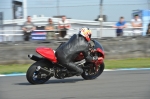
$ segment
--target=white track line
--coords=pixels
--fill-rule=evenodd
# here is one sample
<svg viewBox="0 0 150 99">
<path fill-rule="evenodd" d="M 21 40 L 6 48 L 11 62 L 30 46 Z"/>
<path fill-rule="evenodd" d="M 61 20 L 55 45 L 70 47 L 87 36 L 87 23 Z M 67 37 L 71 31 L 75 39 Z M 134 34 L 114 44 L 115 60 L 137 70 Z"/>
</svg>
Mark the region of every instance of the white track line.
<svg viewBox="0 0 150 99">
<path fill-rule="evenodd" d="M 132 70 L 130 71 L 139 70 L 150 70 L 150 68 L 125 68 L 123 69 L 104 69 L 104 71 L 125 71 Z M 25 73 L 19 73 L 15 74 L 9 74 L 3 75 L 5 74 L 0 74 L 0 77 L 11 76 L 25 76 L 27 74 Z"/>
</svg>

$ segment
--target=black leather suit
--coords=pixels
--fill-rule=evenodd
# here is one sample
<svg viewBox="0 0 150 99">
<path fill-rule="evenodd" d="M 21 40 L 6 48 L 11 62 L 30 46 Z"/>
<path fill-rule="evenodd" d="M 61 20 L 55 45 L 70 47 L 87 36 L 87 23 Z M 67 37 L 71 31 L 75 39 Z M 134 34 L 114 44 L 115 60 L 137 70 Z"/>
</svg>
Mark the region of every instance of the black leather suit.
<svg viewBox="0 0 150 99">
<path fill-rule="evenodd" d="M 83 71 L 80 67 L 76 66 L 73 61 L 79 54 L 81 52 L 82 52 L 86 60 L 87 61 L 91 61 L 92 59 L 93 58 L 88 55 L 89 48 L 89 45 L 85 38 L 79 34 L 74 34 L 70 39 L 69 41 L 59 46 L 56 51 L 56 56 L 60 64 L 64 66 L 68 69 L 77 73 L 80 73 L 80 75 Z"/>
</svg>

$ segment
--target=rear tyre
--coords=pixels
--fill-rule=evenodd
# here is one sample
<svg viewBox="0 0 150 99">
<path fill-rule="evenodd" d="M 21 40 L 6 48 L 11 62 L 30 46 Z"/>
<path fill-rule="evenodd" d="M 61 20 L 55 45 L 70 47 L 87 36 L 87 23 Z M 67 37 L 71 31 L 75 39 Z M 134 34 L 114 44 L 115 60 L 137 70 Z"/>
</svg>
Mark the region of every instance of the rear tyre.
<svg viewBox="0 0 150 99">
<path fill-rule="evenodd" d="M 50 68 L 47 64 L 46 65 L 44 60 L 43 60 L 39 60 L 41 61 L 38 61 L 31 65 L 27 71 L 26 76 L 27 79 L 29 83 L 34 84 L 42 84 L 49 80 L 51 77 L 52 76 L 47 76 L 47 75 L 38 71 L 36 71 L 36 67 L 39 66 L 43 67 L 41 68 L 49 69 Z"/>
<path fill-rule="evenodd" d="M 83 72 L 81 76 L 83 77 L 81 78 L 84 78 L 86 80 L 90 80 L 95 79 L 102 74 L 103 71 L 105 67 L 104 63 L 102 63 L 99 67 L 98 71 L 96 73 L 90 74 L 89 74 L 85 71 Z"/>
</svg>

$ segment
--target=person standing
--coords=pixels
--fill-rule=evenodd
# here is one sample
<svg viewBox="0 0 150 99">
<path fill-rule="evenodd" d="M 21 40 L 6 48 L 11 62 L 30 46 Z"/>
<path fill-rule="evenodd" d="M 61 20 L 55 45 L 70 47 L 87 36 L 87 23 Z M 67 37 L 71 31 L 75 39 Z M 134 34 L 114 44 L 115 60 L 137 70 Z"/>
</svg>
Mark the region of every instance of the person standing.
<svg viewBox="0 0 150 99">
<path fill-rule="evenodd" d="M 56 39 L 55 30 L 56 29 L 54 23 L 53 25 L 53 21 L 50 17 L 48 20 L 48 24 L 45 26 L 45 30 L 48 30 L 47 35 L 47 39 Z"/>
<path fill-rule="evenodd" d="M 70 23 L 69 22 L 66 18 L 66 16 L 62 16 L 62 20 L 60 21 L 59 21 L 58 25 L 58 29 L 60 29 L 60 35 L 63 39 L 66 35 L 67 33 L 67 31 L 70 27 Z"/>
<path fill-rule="evenodd" d="M 136 16 L 135 14 L 134 19 L 131 20 L 131 24 L 133 28 L 133 34 L 136 35 L 141 35 L 141 33 L 142 21 L 137 14 Z"/>
<path fill-rule="evenodd" d="M 150 24 L 149 22 L 147 29 L 146 35 L 150 35 Z"/>
<path fill-rule="evenodd" d="M 29 41 L 30 39 L 30 38 L 32 31 L 34 31 L 36 28 L 33 22 L 31 22 L 31 16 L 27 16 L 27 20 L 24 24 L 22 29 L 24 34 L 24 39 L 25 41 Z"/>
<path fill-rule="evenodd" d="M 118 21 L 115 25 L 115 26 L 112 27 L 115 28 L 116 28 L 116 36 L 118 37 L 119 36 L 123 36 L 123 29 L 127 27 L 125 20 L 124 22 L 124 17 L 120 17 L 119 23 Z"/>
</svg>

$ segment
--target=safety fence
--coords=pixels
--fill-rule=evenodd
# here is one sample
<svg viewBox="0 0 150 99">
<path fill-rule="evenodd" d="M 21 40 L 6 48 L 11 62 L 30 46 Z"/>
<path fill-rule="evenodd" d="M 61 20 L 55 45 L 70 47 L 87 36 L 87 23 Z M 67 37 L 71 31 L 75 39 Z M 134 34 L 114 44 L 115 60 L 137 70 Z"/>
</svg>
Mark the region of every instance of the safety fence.
<svg viewBox="0 0 150 99">
<path fill-rule="evenodd" d="M 23 30 L 0 30 L 0 39 L 1 43 L 3 41 L 23 41 Z M 92 31 L 92 38 L 96 38 L 111 37 L 116 37 L 116 28 L 90 28 Z M 57 35 L 59 35 L 60 31 L 59 29 L 56 29 L 51 31 L 47 30 L 36 30 L 32 31 L 31 37 L 36 38 L 38 39 L 36 40 L 46 40 L 47 38 L 46 39 L 47 32 L 53 32 Z M 79 30 L 79 28 L 72 28 L 67 30 L 67 36 L 66 34 L 65 38 L 70 38 L 73 34 L 77 34 Z M 133 28 L 131 27 L 126 28 L 124 29 L 124 33 L 123 36 L 134 36 Z M 138 35 L 142 35 L 143 31 L 142 32 L 142 27 L 135 27 L 141 29 L 139 33 L 136 34 Z"/>
</svg>

